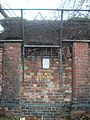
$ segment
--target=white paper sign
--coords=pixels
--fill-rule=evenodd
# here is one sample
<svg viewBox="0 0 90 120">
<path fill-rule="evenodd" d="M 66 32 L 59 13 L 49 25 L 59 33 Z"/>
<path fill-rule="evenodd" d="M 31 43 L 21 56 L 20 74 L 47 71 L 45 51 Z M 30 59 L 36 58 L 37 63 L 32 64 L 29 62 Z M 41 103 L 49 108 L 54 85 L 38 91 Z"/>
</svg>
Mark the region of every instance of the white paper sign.
<svg viewBox="0 0 90 120">
<path fill-rule="evenodd" d="M 43 68 L 49 68 L 49 59 L 43 59 Z"/>
<path fill-rule="evenodd" d="M 20 118 L 20 120 L 25 120 L 25 118 Z"/>
</svg>

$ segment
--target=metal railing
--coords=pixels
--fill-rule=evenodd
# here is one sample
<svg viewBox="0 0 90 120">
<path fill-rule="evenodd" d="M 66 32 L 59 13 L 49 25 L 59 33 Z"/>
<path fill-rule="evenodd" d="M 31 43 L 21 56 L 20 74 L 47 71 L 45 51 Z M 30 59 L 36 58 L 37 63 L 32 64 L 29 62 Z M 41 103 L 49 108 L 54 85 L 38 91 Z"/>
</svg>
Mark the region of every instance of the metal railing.
<svg viewBox="0 0 90 120">
<path fill-rule="evenodd" d="M 6 16 L 5 20 L 1 14 L 0 23 L 4 28 L 4 33 L 3 31 L 1 35 L 0 33 L 0 38 L 3 42 L 7 41 L 7 39 L 11 42 L 16 39 L 22 39 L 22 54 L 23 72 L 23 81 L 24 79 L 24 48 L 27 47 L 29 42 L 26 43 L 26 39 L 28 42 L 28 39 L 30 36 L 31 35 L 31 38 L 35 40 L 36 42 L 36 37 L 34 35 L 35 39 L 33 37 L 30 33 L 29 33 L 30 25 L 33 28 L 35 35 L 39 33 L 35 32 L 39 30 L 39 26 L 35 31 L 34 25 L 33 27 L 33 23 L 37 21 L 42 23 L 39 23 L 43 26 L 44 25 L 46 30 L 44 32 L 47 37 L 48 33 L 47 30 L 53 29 L 51 30 L 55 32 L 56 32 L 56 36 L 53 37 L 55 37 L 59 40 L 57 40 L 58 42 L 54 45 L 53 45 L 49 43 L 49 46 L 48 45 L 42 47 L 44 47 L 57 47 L 58 45 L 60 52 L 60 62 L 59 71 L 60 79 L 60 83 L 62 82 L 62 46 L 63 48 L 62 43 L 64 41 L 71 41 L 71 42 L 75 40 L 81 41 L 82 39 L 85 43 L 87 39 L 89 43 L 90 34 L 89 36 L 90 30 L 90 10 L 84 10 L 76 9 L 78 10 L 72 9 L 0 9 L 0 11 L 5 11 L 8 15 L 8 11 L 10 14 L 10 11 L 14 11 L 15 14 L 9 17 Z M 39 48 L 43 46 L 39 43 L 40 41 L 41 43 L 42 35 L 40 39 L 40 35 L 39 37 L 38 44 Z M 32 22 L 29 26 L 27 25 L 28 23 L 29 20 L 29 23 Z M 29 37 L 26 35 L 29 34 L 30 34 Z M 51 38 L 54 36 L 48 36 Z M 35 42 L 34 47 L 36 46 L 36 43 Z M 60 84 L 60 88 L 61 87 L 63 86 Z M 47 24 L 47 20 L 48 22 L 48 26 Z M 44 40 L 43 42 L 46 40 L 44 38 Z M 36 23 L 37 25 L 38 26 L 38 23 Z M 9 26 L 10 23 L 10 28 Z M 44 46 L 44 43 L 42 43 L 43 44 Z M 46 39 L 47 41 L 47 38 Z M 32 46 L 33 48 L 33 45 Z"/>
</svg>

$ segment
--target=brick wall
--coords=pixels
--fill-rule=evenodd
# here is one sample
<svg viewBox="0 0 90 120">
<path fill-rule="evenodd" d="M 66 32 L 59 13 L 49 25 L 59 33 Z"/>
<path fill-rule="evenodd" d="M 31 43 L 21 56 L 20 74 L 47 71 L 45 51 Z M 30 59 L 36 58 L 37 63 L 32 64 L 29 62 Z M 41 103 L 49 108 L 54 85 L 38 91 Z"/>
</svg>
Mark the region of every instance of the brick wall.
<svg viewBox="0 0 90 120">
<path fill-rule="evenodd" d="M 51 58 L 54 60 L 50 61 L 52 60 L 49 61 L 53 63 L 50 63 L 50 67 L 51 68 L 47 69 L 42 68 L 42 59 L 44 59 L 39 56 L 38 57 L 34 56 L 30 56 L 30 58 L 26 59 L 25 60 L 25 68 L 24 73 L 25 71 L 24 78 L 24 82 L 25 80 L 24 85 L 25 89 L 24 90 L 24 96 L 29 102 L 29 100 L 36 101 L 41 102 L 39 101 L 46 102 L 51 102 L 53 103 L 56 99 L 56 102 L 60 101 L 61 98 L 62 100 L 62 95 L 60 98 L 57 93 L 59 90 L 59 75 L 58 73 L 59 59 L 55 58 Z M 56 97 L 54 97 L 55 95 Z M 57 99 L 55 98 L 57 97 Z"/>
<path fill-rule="evenodd" d="M 72 98 L 72 46 L 65 46 L 67 47 L 63 47 L 63 65 L 62 63 L 63 72 L 62 79 L 63 79 L 62 83 L 63 87 L 63 97 L 65 102 L 71 102 Z"/>
<path fill-rule="evenodd" d="M 14 98 L 18 98 L 19 96 L 19 88 L 20 78 L 21 80 L 20 75 L 20 70 L 19 70 L 21 59 L 21 47 L 19 43 L 4 43 L 3 59 L 3 91 L 2 95 L 3 93 L 3 98 L 8 99 Z"/>
<path fill-rule="evenodd" d="M 0 108 L 2 108 L 2 107 L 9 111 L 13 112 L 14 111 L 17 115 L 20 111 L 19 108 L 21 107 L 19 105 L 20 101 L 19 103 L 20 97 L 20 80 L 22 79 L 21 62 L 21 44 L 19 43 L 3 43 L 1 44 L 0 45 Z"/>
<path fill-rule="evenodd" d="M 3 48 L 1 44 L 0 49 L 0 97 L 2 94 L 2 70 L 3 64 L 2 66 L 3 54 Z"/>
<path fill-rule="evenodd" d="M 90 67 L 89 62 L 90 64 L 89 59 L 90 61 L 89 48 L 88 43 L 73 43 L 73 101 L 76 102 L 74 101 L 81 102 L 85 102 L 89 101 L 90 97 L 89 99 L 90 95 L 89 96 L 90 92 L 90 87 L 89 89 L 90 82 L 89 80 L 90 76 L 90 72 L 89 74 L 90 70 Z"/>
<path fill-rule="evenodd" d="M 21 92 L 21 108 L 22 112 L 28 115 L 35 116 L 33 115 L 40 116 L 44 115 L 44 119 L 55 119 L 55 118 L 59 112 L 58 112 L 61 108 L 63 104 L 63 102 L 70 102 L 71 100 L 72 90 L 72 84 L 71 86 L 72 80 L 72 54 L 69 47 L 64 47 L 63 50 L 63 72 L 62 76 L 63 78 L 62 82 L 60 82 L 59 77 L 59 70 L 60 65 L 59 60 L 59 49 L 54 49 L 54 50 L 42 48 L 28 48 L 28 51 L 26 48 L 26 56 L 24 62 L 24 83 L 22 83 Z M 43 68 L 43 58 L 48 58 L 49 60 L 49 68 Z M 60 87 L 58 86 L 62 86 L 62 90 Z"/>
<path fill-rule="evenodd" d="M 73 48 L 72 45 L 67 45 L 63 47 L 63 52 L 62 57 L 63 55 L 62 68 L 63 71 L 62 76 L 62 82 L 60 82 L 59 75 L 60 64 L 59 55 L 59 49 L 57 48 L 29 48 L 25 49 L 24 68 L 24 81 L 22 81 L 22 76 L 21 55 L 21 44 L 19 43 L 4 43 L 0 48 L 0 75 L 1 73 L 0 80 L 0 85 L 1 89 L 0 94 L 1 92 L 0 99 L 0 107 L 4 107 L 18 115 L 26 115 L 37 116 L 41 117 L 43 115 L 45 120 L 55 120 L 59 115 L 60 117 L 60 111 L 62 107 L 66 103 L 68 106 L 72 99 L 72 82 L 73 84 L 73 104 L 76 102 L 88 102 L 90 98 L 90 87 L 89 89 L 90 83 L 89 79 L 90 75 L 90 48 L 88 44 L 89 43 L 73 43 Z M 49 59 L 49 68 L 43 68 L 43 59 Z M 62 86 L 61 88 L 59 87 Z"/>
</svg>

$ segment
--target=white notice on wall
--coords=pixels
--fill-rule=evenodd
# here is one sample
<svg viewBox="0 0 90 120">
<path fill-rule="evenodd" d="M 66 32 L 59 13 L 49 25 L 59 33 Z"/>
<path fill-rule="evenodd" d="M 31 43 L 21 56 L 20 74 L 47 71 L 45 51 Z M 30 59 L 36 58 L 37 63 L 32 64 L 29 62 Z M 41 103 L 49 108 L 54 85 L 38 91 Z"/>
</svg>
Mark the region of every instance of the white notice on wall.
<svg viewBox="0 0 90 120">
<path fill-rule="evenodd" d="M 20 118 L 20 120 L 25 120 L 25 116 L 24 118 Z"/>
<path fill-rule="evenodd" d="M 43 58 L 43 68 L 49 68 L 49 59 L 45 58 L 44 60 Z"/>
</svg>

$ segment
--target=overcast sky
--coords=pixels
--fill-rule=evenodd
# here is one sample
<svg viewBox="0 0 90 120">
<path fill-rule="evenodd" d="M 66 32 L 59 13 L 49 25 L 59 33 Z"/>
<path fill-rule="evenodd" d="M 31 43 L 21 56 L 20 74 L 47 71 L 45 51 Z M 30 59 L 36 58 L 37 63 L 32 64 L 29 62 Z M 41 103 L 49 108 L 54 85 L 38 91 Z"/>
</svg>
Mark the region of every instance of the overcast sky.
<svg viewBox="0 0 90 120">
<path fill-rule="evenodd" d="M 1 0 L 1 3 L 6 7 L 8 7 L 8 5 L 12 8 L 58 8 L 59 6 L 59 4 L 60 0 Z"/>
<path fill-rule="evenodd" d="M 4 8 L 20 8 L 18 9 L 22 8 L 26 8 L 25 9 L 29 8 L 30 9 L 39 8 L 44 9 L 44 8 L 48 9 L 46 8 L 52 9 L 52 8 L 56 9 L 59 8 L 60 4 L 60 1 L 62 2 L 63 0 L 4 0 L 0 0 L 2 5 L 3 5 Z M 44 11 L 45 12 L 37 11 L 38 12 L 34 11 L 30 12 L 32 11 L 24 11 L 24 14 L 25 18 L 29 18 L 33 19 L 37 18 L 42 19 L 48 16 L 52 19 L 53 16 L 56 16 L 54 15 L 52 15 L 52 13 Z M 16 16 L 20 16 L 21 12 L 20 14 L 20 10 L 19 12 L 14 11 L 16 15 Z M 11 10 L 8 14 L 10 13 L 12 15 L 9 15 L 9 16 L 13 15 L 12 16 L 14 15 L 12 11 Z M 63 1 L 67 1 L 65 0 Z"/>
<path fill-rule="evenodd" d="M 50 9 L 55 9 L 59 8 L 63 9 L 62 8 L 68 9 L 73 8 L 77 9 L 77 7 L 75 8 L 75 6 L 76 3 L 76 5 L 77 6 L 79 6 L 78 3 L 79 0 L 76 0 L 76 2 L 75 4 L 74 4 L 74 0 L 0 0 L 0 1 L 4 8 L 10 8 L 8 9 L 13 8 L 17 8 L 21 9 L 19 8 L 25 9 L 29 9 L 27 8 L 31 9 L 40 8 L 38 9 L 42 8 L 41 9 L 47 8 L 45 9 L 49 8 Z M 30 12 L 32 11 L 24 11 L 23 14 L 25 18 L 30 19 L 36 19 L 38 17 L 39 19 L 48 18 L 48 16 L 47 18 L 48 15 L 51 20 L 52 18 L 57 19 L 58 17 L 58 12 L 52 11 L 53 12 L 43 11 L 45 12 L 37 11 L 38 12 L 34 11 Z M 20 17 L 21 13 L 20 11 L 16 12 L 18 11 L 10 11 L 8 12 L 9 16 L 13 17 L 14 15 L 15 17 L 18 16 Z M 80 7 L 78 8 L 79 10 L 80 8 Z"/>
<path fill-rule="evenodd" d="M 0 0 L 0 1 L 4 6 L 6 8 L 10 7 L 13 8 L 27 8 L 25 9 L 29 8 L 33 9 L 31 8 L 63 8 L 63 7 L 67 9 L 67 8 L 71 8 L 76 6 L 77 9 L 77 6 L 80 7 L 79 5 L 83 2 L 80 2 L 80 0 Z M 89 2 L 86 2 L 90 5 L 90 1 L 90 0 L 85 0 L 85 1 L 89 1 Z M 84 1 L 84 0 L 81 0 L 83 1 Z M 80 9 L 79 7 L 78 9 Z"/>
</svg>

